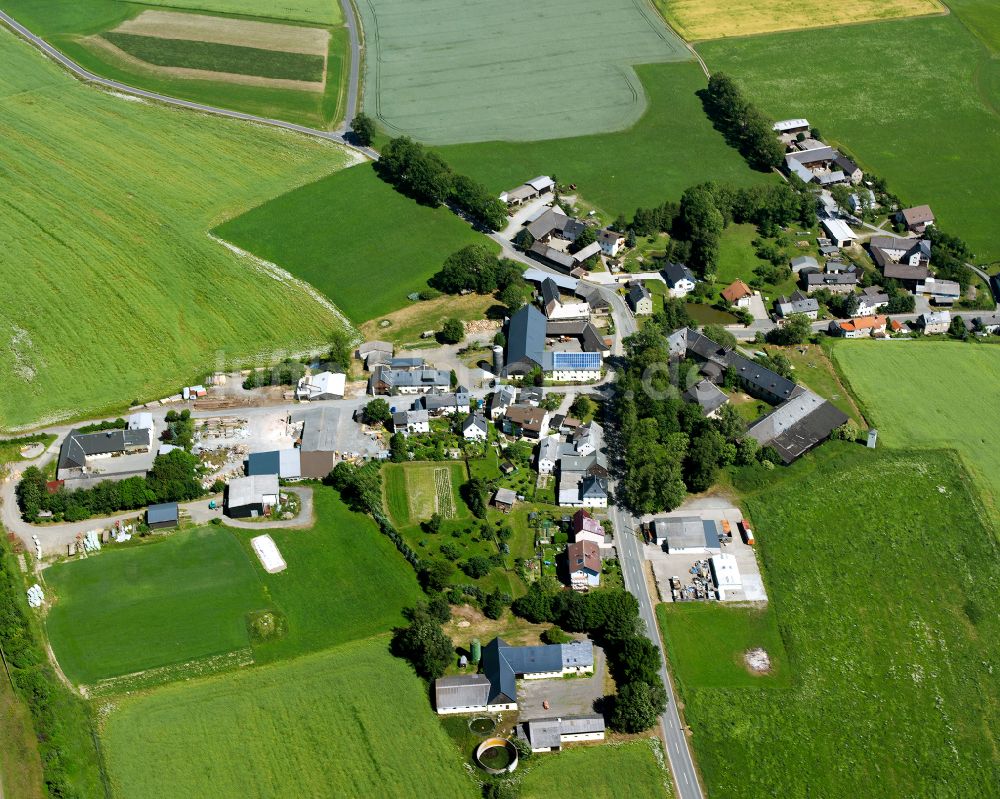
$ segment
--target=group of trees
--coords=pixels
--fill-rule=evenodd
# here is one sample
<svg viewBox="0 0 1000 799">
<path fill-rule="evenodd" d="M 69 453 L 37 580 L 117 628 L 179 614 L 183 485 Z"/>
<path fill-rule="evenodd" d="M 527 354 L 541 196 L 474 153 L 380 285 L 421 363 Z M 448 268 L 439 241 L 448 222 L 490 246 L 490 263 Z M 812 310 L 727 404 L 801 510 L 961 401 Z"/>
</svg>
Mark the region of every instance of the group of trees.
<svg viewBox="0 0 1000 799">
<path fill-rule="evenodd" d="M 426 680 L 431 681 L 441 677 L 454 658 L 455 652 L 453 642 L 443 631 L 441 625 L 450 618 L 450 610 L 448 602 L 444 597 L 437 597 L 414 608 L 406 608 L 403 613 L 408 622 L 407 626 L 395 628 L 391 642 L 391 650 L 394 655 L 410 662 L 417 674 Z"/>
<path fill-rule="evenodd" d="M 479 183 L 464 175 L 454 173 L 445 161 L 436 153 L 405 136 L 392 139 L 385 145 L 375 166 L 376 171 L 380 177 L 403 193 L 422 203 L 433 206 L 450 202 L 490 230 L 501 230 L 507 224 L 507 206 Z"/>
<path fill-rule="evenodd" d="M 724 73 L 715 73 L 711 77 L 704 93 L 704 105 L 707 113 L 732 146 L 736 147 L 753 169 L 765 171 L 778 167 L 783 163 L 784 148 L 774 133 L 772 121 L 746 98 L 733 79 Z"/>
<path fill-rule="evenodd" d="M 79 521 L 96 516 L 108 516 L 122 511 L 133 510 L 160 502 L 181 502 L 196 499 L 206 493 L 198 477 L 198 459 L 184 450 L 179 449 L 156 457 L 152 468 L 146 476 L 135 476 L 120 481 L 104 480 L 91 488 L 68 491 L 63 486 L 52 492 L 48 491 L 46 477 L 41 470 L 33 466 L 26 469 L 16 489 L 18 504 L 23 518 L 30 522 L 37 521 L 43 511 L 51 513 L 54 520 Z"/>
<path fill-rule="evenodd" d="M 276 366 L 254 370 L 244 379 L 243 388 L 248 390 L 261 387 L 284 385 L 296 385 L 306 372 L 306 364 L 290 359 L 286 359 Z"/>
<path fill-rule="evenodd" d="M 470 291 L 485 295 L 496 292 L 500 301 L 511 310 L 517 310 L 523 305 L 530 290 L 522 278 L 523 266 L 509 259 L 498 259 L 484 244 L 474 244 L 465 247 L 448 256 L 442 267 L 428 282 L 434 288 L 448 294 L 457 294 L 463 291 Z"/>
<path fill-rule="evenodd" d="M 765 338 L 768 343 L 783 346 L 798 345 L 806 342 L 812 335 L 811 320 L 804 314 L 792 314 L 785 321 L 783 325 L 770 329 L 766 334 Z"/>
<path fill-rule="evenodd" d="M 165 421 L 167 426 L 164 435 L 164 440 L 168 443 L 190 451 L 193 445 L 193 441 L 195 425 L 189 409 L 184 409 L 179 412 L 172 410 L 168 411 L 165 417 Z"/>
<path fill-rule="evenodd" d="M 958 282 L 964 292 L 974 280 L 974 273 L 966 264 L 974 259 L 974 255 L 962 239 L 939 230 L 933 226 L 927 229 L 925 235 L 932 245 L 932 257 L 935 268 L 935 276 L 940 279 L 946 279 Z"/>
<path fill-rule="evenodd" d="M 534 623 L 554 623 L 560 631 L 585 632 L 604 650 L 618 690 L 609 716 L 612 729 L 628 733 L 640 732 L 653 726 L 666 705 L 666 693 L 660 674 L 660 657 L 656 646 L 642 633 L 637 599 L 626 591 L 619 589 L 602 589 L 583 594 L 563 590 L 552 580 L 544 579 L 532 583 L 527 593 L 513 602 L 512 609 L 516 614 Z"/>
</svg>

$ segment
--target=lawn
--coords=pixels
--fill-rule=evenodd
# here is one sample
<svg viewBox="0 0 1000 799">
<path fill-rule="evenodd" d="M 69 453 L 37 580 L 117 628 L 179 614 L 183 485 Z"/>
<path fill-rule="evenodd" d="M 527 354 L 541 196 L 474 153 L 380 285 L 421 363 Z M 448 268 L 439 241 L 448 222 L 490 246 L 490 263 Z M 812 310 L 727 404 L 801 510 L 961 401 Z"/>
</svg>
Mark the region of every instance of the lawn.
<svg viewBox="0 0 1000 799">
<path fill-rule="evenodd" d="M 547 799 L 551 797 L 572 795 L 579 790 L 579 785 L 586 785 L 585 795 L 590 799 L 666 799 L 673 796 L 669 775 L 662 765 L 663 755 L 658 742 L 651 739 L 621 744 L 573 748 L 559 753 L 536 755 L 531 759 L 522 779 L 521 799 Z"/>
<path fill-rule="evenodd" d="M 821 345 L 805 344 L 792 347 L 777 347 L 769 346 L 762 348 L 769 353 L 779 353 L 790 361 L 794 369 L 793 379 L 797 382 L 803 384 L 836 406 L 850 417 L 852 422 L 860 428 L 866 430 L 865 419 L 850 392 L 843 384 L 825 349 Z"/>
<path fill-rule="evenodd" d="M 334 314 L 293 281 L 276 281 L 205 235 L 224 213 L 232 214 L 341 167 L 347 158 L 340 148 L 276 131 L 121 99 L 83 86 L 14 35 L 0 32 L 0 57 L 7 66 L 0 75 L 0 93 L 4 107 L 0 130 L 6 144 L 5 168 L 0 183 L 5 201 L 0 207 L 0 281 L 19 290 L 0 293 L 0 338 L 0 428 L 108 409 L 120 410 L 134 398 L 151 399 L 173 393 L 224 359 L 232 363 L 321 345 L 338 322 Z"/>
<path fill-rule="evenodd" d="M 444 207 L 432 208 L 415 204 L 378 178 L 369 164 L 362 164 L 301 187 L 225 223 L 215 231 L 217 235 L 262 258 L 275 263 L 324 292 L 355 324 L 378 318 L 408 304 L 407 295 L 425 288 L 427 279 L 440 269 L 445 257 L 466 245 L 489 241 Z"/>
<path fill-rule="evenodd" d="M 423 141 L 437 144 L 494 140 L 539 140 L 625 129 L 641 117 L 647 100 L 632 69 L 633 64 L 690 60 L 690 53 L 647 4 L 622 0 L 558 0 L 542 5 L 526 0 L 493 3 L 432 0 L 415 5 L 407 0 L 366 0 L 358 4 L 368 49 L 364 96 L 366 109 L 393 135 L 406 134 Z M 535 174 L 519 177 L 519 183 Z"/>
<path fill-rule="evenodd" d="M 360 328 L 362 335 L 369 339 L 389 340 L 397 345 L 416 344 L 422 347 L 428 346 L 428 340 L 419 338 L 427 330 L 439 331 L 445 319 L 457 318 L 463 321 L 481 320 L 487 318 L 503 318 L 507 311 L 494 296 L 472 293 L 463 296 L 445 295 L 433 299 L 410 303 L 386 316 L 370 320 Z M 491 359 L 491 353 L 482 353 L 477 359 Z M 384 320 L 390 324 L 384 325 Z"/>
<path fill-rule="evenodd" d="M 930 203 L 940 227 L 966 239 L 981 261 L 1000 260 L 1000 245 L 996 239 L 994 190 L 1000 161 L 1000 62 L 992 59 L 983 42 L 996 46 L 1000 30 L 994 4 L 971 1 L 956 4 L 956 15 L 704 43 L 698 49 L 712 70 L 732 74 L 766 113 L 776 118 L 806 116 L 828 140 L 846 148 L 864 168 L 883 176 L 907 204 Z M 968 19 L 979 39 L 962 23 Z M 877 122 L 871 110 L 878 105 Z M 865 67 L 859 70 L 859 53 Z M 897 97 L 889 102 L 887 92 Z"/>
<path fill-rule="evenodd" d="M 405 662 L 389 655 L 385 637 L 351 643 L 294 661 L 163 688 L 153 693 L 119 700 L 104 722 L 102 738 L 114 796 L 131 799 L 164 799 L 209 796 L 224 799 L 288 796 L 347 799 L 377 796 L 479 797 L 478 788 L 462 769 L 462 759 L 429 709 L 426 689 Z"/>
<path fill-rule="evenodd" d="M 383 470 L 384 492 L 390 514 L 397 525 L 406 526 L 428 520 L 436 511 L 445 519 L 467 519 L 470 515 L 469 509 L 460 496 L 460 487 L 468 480 L 464 462 L 415 462 L 404 464 L 389 464 Z"/>
<path fill-rule="evenodd" d="M 879 444 L 888 446 L 947 447 L 957 449 L 980 485 L 987 504 L 994 513 L 1000 513 L 1000 406 L 994 400 L 1000 390 L 1000 371 L 997 367 L 1000 350 L 993 346 L 941 341 L 919 341 L 880 346 L 878 342 L 841 342 L 832 348 L 833 358 L 861 403 L 871 425 L 879 429 Z"/>
<path fill-rule="evenodd" d="M 788 686 L 791 677 L 786 653 L 779 631 L 773 607 L 734 606 L 721 603 L 686 602 L 657 605 L 657 614 L 664 641 L 670 656 L 673 676 L 688 689 L 715 688 L 767 688 Z M 744 664 L 744 653 L 754 648 L 762 648 L 768 653 L 771 663 L 770 674 L 754 674 Z"/>
<path fill-rule="evenodd" d="M 583 197 L 612 217 L 620 212 L 632 216 L 637 206 L 658 206 L 668 199 L 677 201 L 685 188 L 711 179 L 745 186 L 767 178 L 750 170 L 736 151 L 729 147 L 712 127 L 696 94 L 706 86 L 704 75 L 695 63 L 642 65 L 636 68 L 649 102 L 646 112 L 628 131 L 531 143 L 497 142 L 437 148 L 456 171 L 471 175 L 498 192 L 511 188 L 540 173 L 554 176 L 563 184 L 575 184 Z"/>
<path fill-rule="evenodd" d="M 830 442 L 819 452 L 771 475 L 759 492 L 744 498 L 745 511 L 753 522 L 766 571 L 772 604 L 789 658 L 792 686 L 780 691 L 680 686 L 697 758 L 711 795 L 721 799 L 781 796 L 950 797 L 996 796 L 999 783 L 1000 685 L 996 678 L 1000 623 L 991 600 L 1000 589 L 1000 555 L 986 515 L 957 459 L 947 451 L 868 450 L 858 445 Z"/>
<path fill-rule="evenodd" d="M 833 5 L 817 0 L 757 0 L 753 3 L 735 2 L 731 0 L 654 0 L 654 4 L 676 31 L 689 41 L 742 36 L 805 28 L 826 27 L 920 15 L 947 13 L 944 5 L 938 0 L 847 0 Z"/>
<path fill-rule="evenodd" d="M 145 62 L 159 66 L 204 70 L 280 79 L 318 82 L 323 80 L 324 60 L 322 56 L 200 41 L 166 38 L 109 31 L 101 36 L 123 51 Z"/>
<path fill-rule="evenodd" d="M 269 604 L 249 557 L 233 534 L 223 528 L 210 527 L 175 534 L 148 544 L 105 552 L 99 556 L 56 564 L 45 572 L 47 586 L 56 599 L 46 621 L 48 636 L 65 675 L 75 683 L 89 684 L 105 678 L 223 654 L 249 646 L 246 614 Z"/>
</svg>

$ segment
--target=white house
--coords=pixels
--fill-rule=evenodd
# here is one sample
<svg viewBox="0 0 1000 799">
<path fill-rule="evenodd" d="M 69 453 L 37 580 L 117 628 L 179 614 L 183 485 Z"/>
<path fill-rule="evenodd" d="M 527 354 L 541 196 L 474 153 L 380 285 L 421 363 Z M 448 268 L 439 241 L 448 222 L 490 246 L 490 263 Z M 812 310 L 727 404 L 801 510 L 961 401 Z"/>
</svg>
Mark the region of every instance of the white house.
<svg viewBox="0 0 1000 799">
<path fill-rule="evenodd" d="M 346 382 L 346 374 L 324 371 L 312 376 L 300 378 L 296 391 L 296 398 L 302 401 L 310 401 L 340 399 L 344 397 Z"/>
<path fill-rule="evenodd" d="M 403 433 L 405 435 L 416 433 L 429 433 L 430 431 L 428 410 L 407 410 L 395 412 L 392 416 L 392 422 L 394 431 Z"/>
<path fill-rule="evenodd" d="M 920 316 L 920 323 L 925 334 L 936 334 L 947 333 L 951 324 L 951 315 L 949 311 L 944 311 L 925 313 Z"/>
<path fill-rule="evenodd" d="M 739 278 L 721 292 L 722 296 L 733 305 L 739 308 L 749 309 L 751 302 L 754 293 L 747 284 Z"/>
<path fill-rule="evenodd" d="M 858 298 L 858 304 L 856 309 L 852 316 L 859 317 L 870 316 L 874 316 L 878 310 L 889 304 L 889 297 L 880 286 L 870 286 L 863 289 Z"/>
<path fill-rule="evenodd" d="M 488 437 L 488 424 L 486 419 L 478 414 L 470 414 L 464 421 L 462 427 L 463 436 L 465 440 L 476 441 L 486 441 Z"/>
<path fill-rule="evenodd" d="M 626 241 L 625 236 L 609 228 L 605 228 L 599 232 L 597 239 L 603 254 L 611 257 L 615 257 L 625 245 Z"/>
<path fill-rule="evenodd" d="M 557 351 L 544 353 L 543 360 L 543 370 L 547 378 L 556 382 L 592 382 L 600 379 L 601 375 L 603 359 L 600 352 L 563 352 Z"/>
<path fill-rule="evenodd" d="M 841 321 L 832 321 L 829 326 L 829 334 L 850 339 L 884 335 L 886 330 L 887 318 L 881 315 L 864 316 Z"/>
<path fill-rule="evenodd" d="M 669 296 L 673 298 L 681 298 L 686 296 L 695 289 L 696 278 L 689 268 L 683 264 L 677 263 L 667 263 L 662 273 L 668 289 Z"/>
<path fill-rule="evenodd" d="M 653 303 L 651 295 L 647 288 L 640 282 L 636 282 L 631 287 L 626 297 L 629 305 L 631 309 L 636 316 L 643 315 L 650 315 L 653 311 Z"/>
<path fill-rule="evenodd" d="M 541 440 L 538 451 L 537 466 L 539 474 L 553 474 L 560 456 L 560 451 L 561 443 L 558 436 L 549 436 Z"/>
</svg>

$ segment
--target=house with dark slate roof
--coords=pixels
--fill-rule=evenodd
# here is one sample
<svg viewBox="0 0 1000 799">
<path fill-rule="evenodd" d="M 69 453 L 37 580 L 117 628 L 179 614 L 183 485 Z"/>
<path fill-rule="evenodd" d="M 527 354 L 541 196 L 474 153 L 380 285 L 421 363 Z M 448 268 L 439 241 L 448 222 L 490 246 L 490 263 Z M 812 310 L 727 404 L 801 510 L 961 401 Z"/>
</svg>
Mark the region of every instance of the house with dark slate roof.
<svg viewBox="0 0 1000 799">
<path fill-rule="evenodd" d="M 57 480 L 64 480 L 82 477 L 96 471 L 101 471 L 103 475 L 112 480 L 115 471 L 102 468 L 105 464 L 101 461 L 129 454 L 148 453 L 151 446 L 151 432 L 149 428 L 137 429 L 116 429 L 88 433 L 83 433 L 78 430 L 71 431 L 62 444 L 57 465 Z"/>
<path fill-rule="evenodd" d="M 532 719 L 519 724 L 517 735 L 528 742 L 533 753 L 559 751 L 564 744 L 575 742 L 604 740 L 605 736 L 605 724 L 603 716 L 595 715 L 555 718 Z"/>
</svg>

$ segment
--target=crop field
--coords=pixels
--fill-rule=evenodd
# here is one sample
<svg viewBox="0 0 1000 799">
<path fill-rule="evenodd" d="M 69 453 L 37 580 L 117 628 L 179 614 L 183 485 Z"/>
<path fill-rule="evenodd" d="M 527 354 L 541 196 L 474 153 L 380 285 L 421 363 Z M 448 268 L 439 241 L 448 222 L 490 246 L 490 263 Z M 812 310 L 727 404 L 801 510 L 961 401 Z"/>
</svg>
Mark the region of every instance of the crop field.
<svg viewBox="0 0 1000 799">
<path fill-rule="evenodd" d="M 657 741 L 650 740 L 595 747 L 574 748 L 555 754 L 536 755 L 530 762 L 530 769 L 523 777 L 521 794 L 522 799 L 547 799 L 551 797 L 572 795 L 582 784 L 586 785 L 586 796 L 591 799 L 668 799 L 673 795 L 668 774 L 661 764 L 663 756 Z"/>
<path fill-rule="evenodd" d="M 18 289 L 0 293 L 0 427 L 14 427 L 49 418 L 126 405 L 132 399 L 166 396 L 214 365 L 220 357 L 239 362 L 273 353 L 321 345 L 338 322 L 333 312 L 293 281 L 275 279 L 206 236 L 222 213 L 233 213 L 343 166 L 348 156 L 340 149 L 279 132 L 121 99 L 87 88 L 60 71 L 46 58 L 8 33 L 0 33 L 0 58 L 9 66 L 0 73 L 0 93 L 4 107 L 0 132 L 6 144 L 5 170 L 0 178 L 0 282 Z"/>
<path fill-rule="evenodd" d="M 1000 54 L 1000 16 L 997 12 L 997 7 L 993 0 L 949 0 L 948 5 L 953 13 L 995 54 Z"/>
<path fill-rule="evenodd" d="M 407 663 L 390 655 L 385 637 L 355 642 L 293 661 L 172 686 L 118 701 L 104 722 L 102 737 L 114 796 L 131 799 L 166 799 L 211 796 L 221 799 L 285 796 L 350 799 L 378 796 L 442 796 L 471 799 L 481 793 L 463 770 L 460 756 L 429 709 L 426 690 Z"/>
<path fill-rule="evenodd" d="M 362 164 L 301 187 L 222 224 L 214 231 L 218 236 L 259 257 L 276 264 L 325 293 L 355 324 L 378 318 L 408 304 L 407 295 L 425 289 L 427 279 L 440 269 L 447 256 L 470 243 L 489 243 L 486 239 L 444 207 L 430 208 L 416 204 L 379 179 L 369 164 Z"/>
<path fill-rule="evenodd" d="M 957 2 L 955 15 L 703 43 L 698 49 L 712 70 L 732 74 L 765 112 L 776 118 L 807 117 L 826 139 L 845 148 L 866 169 L 886 178 L 891 188 L 908 204 L 930 203 L 940 227 L 965 239 L 982 262 L 1000 260 L 1000 243 L 995 235 L 994 187 L 1000 174 L 1000 61 L 992 57 L 984 42 L 995 47 L 1000 39 L 995 3 L 988 12 L 983 4 Z M 890 99 L 885 87 L 917 87 L 921 90 Z M 966 8 L 975 27 L 963 26 L 964 12 Z M 869 110 L 879 106 L 876 122 Z M 859 56 L 866 68 L 857 69 Z"/>
<path fill-rule="evenodd" d="M 835 4 L 826 3 L 821 0 L 757 0 L 751 4 L 734 0 L 653 0 L 656 6 L 675 30 L 688 41 L 714 39 L 817 27 L 830 27 L 847 24 L 931 14 L 947 13 L 945 6 L 937 0 L 848 0 Z"/>
<path fill-rule="evenodd" d="M 180 532 L 154 543 L 103 553 L 99 556 L 57 564 L 46 571 L 46 582 L 57 598 L 47 618 L 46 626 L 55 654 L 68 678 L 76 683 L 90 684 L 100 679 L 221 654 L 249 646 L 245 613 L 268 605 L 259 580 L 246 553 L 229 530 L 204 528 L 190 532 Z"/>
<path fill-rule="evenodd" d="M 839 797 L 996 796 L 1000 778 L 1000 683 L 996 679 L 1000 640 L 1000 621 L 991 599 L 1000 591 L 1000 553 L 989 520 L 957 458 L 949 451 L 868 450 L 858 445 L 830 442 L 819 452 L 768 478 L 762 490 L 745 497 L 745 508 L 757 532 L 779 629 L 788 654 L 792 683 L 788 689 L 693 688 L 682 681 L 681 688 L 698 761 L 712 797 L 749 799 L 785 795 Z"/>
<path fill-rule="evenodd" d="M 625 129 L 640 118 L 646 106 L 644 92 L 632 69 L 633 64 L 688 60 L 691 54 L 647 4 L 625 0 L 558 0 L 542 5 L 526 0 L 499 3 L 432 0 L 416 5 L 406 0 L 365 0 L 359 4 L 368 47 L 365 93 L 366 108 L 393 135 L 405 134 L 422 141 L 435 144 L 495 140 L 531 141 Z"/>
<path fill-rule="evenodd" d="M 271 0 L 143 0 L 146 5 L 160 5 L 172 8 L 184 8 L 198 11 L 308 22 L 331 26 L 341 24 L 343 20 L 342 10 L 338 0 L 280 0 L 276 3 Z"/>
<path fill-rule="evenodd" d="M 790 682 L 788 662 L 773 607 L 734 606 L 721 603 L 665 603 L 657 606 L 657 614 L 665 644 L 670 655 L 673 675 L 688 688 L 770 688 L 787 686 Z M 747 651 L 761 647 L 767 652 L 771 665 L 769 673 L 753 673 L 746 666 L 744 656 Z"/>
<path fill-rule="evenodd" d="M 383 471 L 386 500 L 390 514 L 398 525 L 405 526 L 428 520 L 436 511 L 445 519 L 468 517 L 469 511 L 459 494 L 459 488 L 467 480 L 464 463 L 428 462 L 424 463 L 396 464 L 387 465 Z"/>
<path fill-rule="evenodd" d="M 707 118 L 696 93 L 706 87 L 705 77 L 696 63 L 644 64 L 635 69 L 648 98 L 646 113 L 627 131 L 530 143 L 494 142 L 436 148 L 455 171 L 472 176 L 497 192 L 512 188 L 539 174 L 554 175 L 562 184 L 575 184 L 584 198 L 612 216 L 620 212 L 631 215 L 638 206 L 658 206 L 668 199 L 677 201 L 685 188 L 709 180 L 747 185 L 770 178 L 750 170 L 736 151 L 728 146 Z"/>
<path fill-rule="evenodd" d="M 980 485 L 988 506 L 997 515 L 1000 509 L 1000 405 L 988 399 L 997 396 L 1000 391 L 999 349 L 989 345 L 977 346 L 955 342 L 922 341 L 898 346 L 879 347 L 877 342 L 844 342 L 832 348 L 833 357 L 862 404 L 871 424 L 879 430 L 879 444 L 896 447 L 952 448 L 958 450 Z"/>
</svg>

